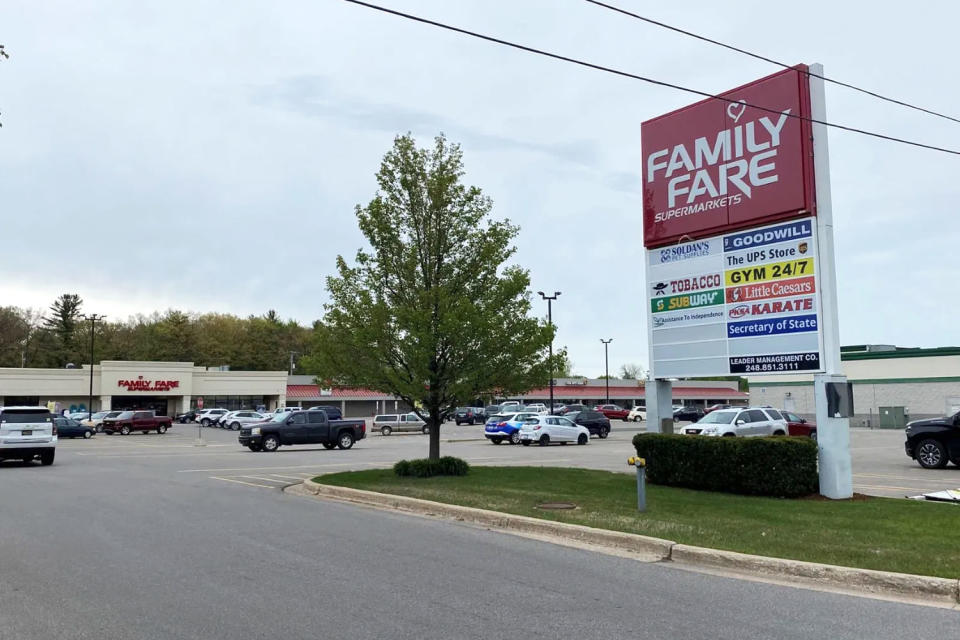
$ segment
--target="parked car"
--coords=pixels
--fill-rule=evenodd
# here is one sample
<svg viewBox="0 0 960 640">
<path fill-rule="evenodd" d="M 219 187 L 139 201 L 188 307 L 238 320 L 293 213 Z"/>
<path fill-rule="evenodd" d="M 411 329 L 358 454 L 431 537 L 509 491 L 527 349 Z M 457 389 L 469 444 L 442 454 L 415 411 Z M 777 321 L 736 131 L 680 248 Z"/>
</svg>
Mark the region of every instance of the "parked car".
<svg viewBox="0 0 960 640">
<path fill-rule="evenodd" d="M 127 435 L 134 431 L 140 431 L 145 434 L 154 431 L 163 435 L 172 425 L 172 418 L 164 416 L 156 416 L 153 411 L 124 411 L 114 418 L 108 418 L 103 421 L 103 431 L 109 435 L 116 433 Z"/>
<path fill-rule="evenodd" d="M 580 445 L 586 445 L 589 441 L 589 432 L 586 427 L 577 424 L 562 416 L 537 416 L 526 419 L 523 423 L 520 430 L 520 443 L 526 447 L 535 442 L 541 446 L 546 446 L 553 442 L 564 444 L 568 442 L 575 442 Z"/>
<path fill-rule="evenodd" d="M 611 429 L 610 419 L 602 413 L 595 410 L 587 409 L 582 411 L 569 413 L 565 416 L 576 424 L 580 425 L 588 429 L 589 434 L 597 435 L 602 439 L 607 437 Z"/>
<path fill-rule="evenodd" d="M 905 432 L 906 437 L 905 446 L 906 455 L 915 460 L 924 468 L 932 469 L 945 467 L 949 461 L 960 467 L 960 412 L 951 416 L 929 419 L 908 422 Z"/>
<path fill-rule="evenodd" d="M 93 414 L 89 420 L 83 420 L 80 422 L 86 426 L 93 427 L 96 432 L 99 433 L 103 432 L 102 425 L 104 419 L 117 417 L 122 412 L 118 410 L 119 411 L 102 411 Z"/>
<path fill-rule="evenodd" d="M 512 412 L 517 412 L 521 410 L 521 403 L 518 401 L 505 401 L 500 404 L 500 409 L 499 413 L 504 414 Z"/>
<path fill-rule="evenodd" d="M 629 411 L 627 419 L 630 421 L 637 422 L 646 420 L 646 410 L 645 406 L 635 406 Z"/>
<path fill-rule="evenodd" d="M 565 407 L 565 406 L 567 406 L 562 403 L 554 403 L 553 405 L 552 414 L 555 415 L 560 415 Z"/>
<path fill-rule="evenodd" d="M 87 410 L 67 412 L 61 417 L 66 417 L 77 421 L 88 418 L 90 414 Z"/>
<path fill-rule="evenodd" d="M 594 410 L 598 411 L 604 415 L 609 419 L 619 419 L 625 421 L 627 421 L 630 411 L 615 404 L 605 404 L 596 406 Z"/>
<path fill-rule="evenodd" d="M 262 451 L 273 452 L 283 445 L 321 444 L 327 449 L 338 447 L 342 449 L 349 449 L 366 435 L 366 424 L 364 420 L 330 420 L 324 411 L 307 411 L 277 413 L 270 421 L 241 427 L 238 438 L 240 444 L 256 452 Z"/>
<path fill-rule="evenodd" d="M 524 421 L 528 418 L 537 417 L 538 414 L 531 412 L 520 412 L 516 413 L 503 413 L 491 416 L 486 422 L 484 434 L 486 438 L 496 445 L 506 440 L 513 444 L 518 444 L 520 440 L 519 433 L 521 427 Z"/>
<path fill-rule="evenodd" d="M 194 422 L 198 411 L 196 410 L 191 410 L 186 412 L 176 415 L 174 419 L 181 424 L 185 424 L 189 422 Z"/>
<path fill-rule="evenodd" d="M 426 424 L 416 413 L 411 412 L 406 414 L 385 414 L 375 416 L 372 427 L 372 430 L 380 432 L 384 436 L 390 435 L 394 431 L 398 432 L 409 431 L 420 431 L 425 434 L 429 433 L 429 428 Z"/>
<path fill-rule="evenodd" d="M 752 408 L 717 410 L 705 416 L 695 424 L 684 427 L 684 433 L 691 435 L 718 436 L 740 436 L 744 437 L 767 436 L 781 436 L 787 434 L 787 424 L 775 410 L 756 407 Z"/>
<path fill-rule="evenodd" d="M 728 404 L 715 404 L 704 408 L 703 410 L 704 416 L 715 410 L 728 409 L 732 408 L 732 405 Z"/>
<path fill-rule="evenodd" d="M 28 463 L 39 457 L 43 465 L 50 465 L 54 462 L 57 439 L 57 429 L 53 416 L 46 407 L 11 406 L 9 407 L 0 407 L 0 460 L 11 459 L 18 459 Z"/>
<path fill-rule="evenodd" d="M 200 423 L 203 427 L 208 427 L 216 423 L 218 419 L 229 412 L 225 409 L 219 408 L 209 408 L 198 411 L 195 417 L 195 421 Z"/>
<path fill-rule="evenodd" d="M 704 417 L 704 411 L 696 407 L 683 407 L 680 409 L 674 411 L 673 418 L 676 421 L 685 421 L 696 422 Z"/>
<path fill-rule="evenodd" d="M 795 436 L 809 437 L 815 440 L 817 439 L 817 431 L 816 424 L 805 419 L 792 412 L 780 410 L 777 410 L 786 422 L 788 427 L 788 435 Z"/>
<path fill-rule="evenodd" d="M 485 407 L 484 410 L 484 420 L 488 419 L 495 415 L 501 414 L 500 404 L 493 404 Z"/>
<path fill-rule="evenodd" d="M 87 439 L 91 438 L 95 432 L 95 427 L 87 426 L 75 419 L 63 417 L 55 417 L 54 422 L 57 428 L 58 437 L 65 437 L 70 438 L 81 437 Z"/>
<path fill-rule="evenodd" d="M 454 420 L 458 426 L 465 423 L 472 425 L 483 420 L 482 416 L 477 414 L 476 409 L 469 407 L 458 407 L 454 413 Z"/>
<path fill-rule="evenodd" d="M 338 420 L 342 419 L 342 412 L 340 407 L 329 405 L 319 405 L 306 409 L 311 411 L 320 410 L 325 412 L 330 420 Z"/>
<path fill-rule="evenodd" d="M 546 404 L 542 403 L 532 403 L 525 406 L 524 410 L 528 412 L 533 412 L 537 413 L 541 415 L 546 415 L 549 413 Z"/>
<path fill-rule="evenodd" d="M 565 405 L 561 411 L 561 415 L 566 415 L 569 413 L 582 411 L 589 408 L 585 405 L 581 404 L 569 404 Z"/>
<path fill-rule="evenodd" d="M 247 424 L 263 422 L 267 420 L 267 416 L 255 411 L 249 410 L 243 410 L 232 412 L 227 414 L 220 420 L 219 424 L 228 429 L 233 430 L 239 430 L 243 426 Z"/>
</svg>

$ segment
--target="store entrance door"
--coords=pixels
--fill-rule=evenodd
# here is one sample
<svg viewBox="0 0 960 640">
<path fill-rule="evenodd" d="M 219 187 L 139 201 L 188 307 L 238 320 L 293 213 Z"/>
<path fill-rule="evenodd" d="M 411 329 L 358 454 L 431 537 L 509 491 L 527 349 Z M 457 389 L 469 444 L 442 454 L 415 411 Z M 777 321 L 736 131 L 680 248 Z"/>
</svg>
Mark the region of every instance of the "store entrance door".
<svg viewBox="0 0 960 640">
<path fill-rule="evenodd" d="M 168 416 L 168 398 L 160 396 L 126 396 L 122 397 L 114 396 L 112 406 L 114 410 L 153 410 L 157 416 Z"/>
</svg>

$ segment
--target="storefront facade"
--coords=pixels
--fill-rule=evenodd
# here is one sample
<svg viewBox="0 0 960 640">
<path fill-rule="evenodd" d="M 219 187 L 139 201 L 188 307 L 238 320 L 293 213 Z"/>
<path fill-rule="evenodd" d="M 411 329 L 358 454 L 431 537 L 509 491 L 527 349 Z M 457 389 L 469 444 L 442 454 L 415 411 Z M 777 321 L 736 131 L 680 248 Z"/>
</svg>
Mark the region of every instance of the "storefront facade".
<svg viewBox="0 0 960 640">
<path fill-rule="evenodd" d="M 151 409 L 162 415 L 172 416 L 199 406 L 233 409 L 264 407 L 269 410 L 286 403 L 287 373 L 283 371 L 263 372 L 213 370 L 182 362 L 104 361 L 93 367 L 93 411 L 113 409 Z M 53 405 L 57 411 L 74 409 L 80 411 L 88 409 L 91 372 L 89 364 L 80 368 L 66 369 L 0 368 L 0 405 Z"/>
</svg>

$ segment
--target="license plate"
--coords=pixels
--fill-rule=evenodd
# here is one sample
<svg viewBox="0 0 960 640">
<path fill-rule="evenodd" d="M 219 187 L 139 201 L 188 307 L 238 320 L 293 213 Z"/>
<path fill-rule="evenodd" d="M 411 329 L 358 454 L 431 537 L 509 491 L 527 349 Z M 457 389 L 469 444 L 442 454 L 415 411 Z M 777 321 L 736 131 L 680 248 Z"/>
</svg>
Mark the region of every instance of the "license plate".
<svg viewBox="0 0 960 640">
<path fill-rule="evenodd" d="M 687 435 L 688 434 L 696 435 L 697 433 L 697 431 L 695 430 L 690 429 L 686 430 Z"/>
<path fill-rule="evenodd" d="M 25 430 L 21 431 L 21 433 L 22 436 L 29 436 L 33 434 L 33 431 L 31 430 Z"/>
</svg>

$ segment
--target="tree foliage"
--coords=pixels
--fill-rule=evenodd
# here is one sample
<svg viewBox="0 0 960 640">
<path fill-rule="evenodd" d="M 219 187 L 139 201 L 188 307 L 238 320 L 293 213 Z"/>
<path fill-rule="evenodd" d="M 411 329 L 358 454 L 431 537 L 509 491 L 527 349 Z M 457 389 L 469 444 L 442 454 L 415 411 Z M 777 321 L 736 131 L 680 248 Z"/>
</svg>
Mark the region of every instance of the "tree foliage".
<svg viewBox="0 0 960 640">
<path fill-rule="evenodd" d="M 627 380 L 638 380 L 645 379 L 647 374 L 646 371 L 642 365 L 631 363 L 626 363 L 621 366 L 620 371 L 620 378 Z"/>
<path fill-rule="evenodd" d="M 359 227 L 372 249 L 357 251 L 353 267 L 338 255 L 336 275 L 326 279 L 332 302 L 326 305 L 324 322 L 315 329 L 315 344 L 307 364 L 322 380 L 371 388 L 398 396 L 414 408 L 430 425 L 430 458 L 438 458 L 441 415 L 467 400 L 498 394 L 516 394 L 546 383 L 550 374 L 547 351 L 554 329 L 530 314 L 529 272 L 515 265 L 504 265 L 516 252 L 511 243 L 519 230 L 508 221 L 490 219 L 491 202 L 477 187 L 463 185 L 462 150 L 440 135 L 431 149 L 418 149 L 412 136 L 398 136 L 377 172 L 378 192 L 365 207 L 355 207 Z"/>
<path fill-rule="evenodd" d="M 123 321 L 101 321 L 96 323 L 94 360 L 130 360 L 191 362 L 203 366 L 227 365 L 236 370 L 288 370 L 290 353 L 304 354 L 312 340 L 313 328 L 304 327 L 291 320 L 282 322 L 274 311 L 269 311 L 266 315 L 243 318 L 227 314 L 195 314 L 170 309 L 167 313 L 135 316 Z M 71 311 L 73 299 L 65 305 L 65 296 L 60 296 L 46 316 L 37 310 L 0 306 L 0 367 L 62 367 L 69 362 L 77 364 L 90 360 L 90 324 Z"/>
</svg>

